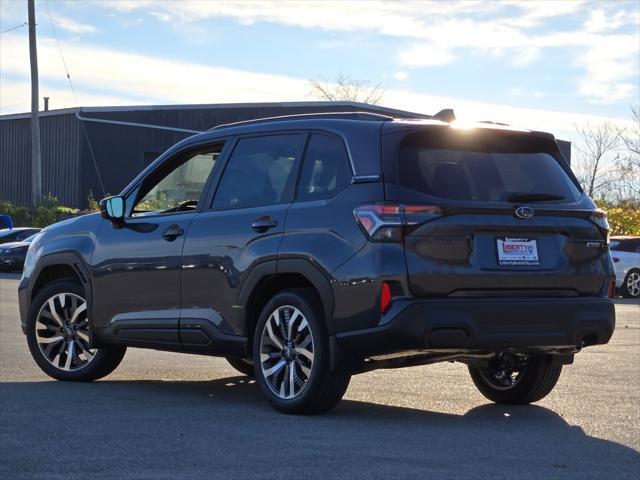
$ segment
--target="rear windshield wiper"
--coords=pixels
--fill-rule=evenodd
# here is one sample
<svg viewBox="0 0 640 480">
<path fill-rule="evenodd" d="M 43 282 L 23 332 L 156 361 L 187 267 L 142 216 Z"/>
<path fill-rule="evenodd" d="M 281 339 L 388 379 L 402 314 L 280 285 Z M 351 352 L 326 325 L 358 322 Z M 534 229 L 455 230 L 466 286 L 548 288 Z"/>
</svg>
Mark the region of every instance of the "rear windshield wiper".
<svg viewBox="0 0 640 480">
<path fill-rule="evenodd" d="M 523 202 L 542 202 L 549 201 L 562 200 L 566 198 L 561 195 L 552 194 L 544 193 L 514 193 L 508 197 L 507 201 L 512 203 Z"/>
</svg>

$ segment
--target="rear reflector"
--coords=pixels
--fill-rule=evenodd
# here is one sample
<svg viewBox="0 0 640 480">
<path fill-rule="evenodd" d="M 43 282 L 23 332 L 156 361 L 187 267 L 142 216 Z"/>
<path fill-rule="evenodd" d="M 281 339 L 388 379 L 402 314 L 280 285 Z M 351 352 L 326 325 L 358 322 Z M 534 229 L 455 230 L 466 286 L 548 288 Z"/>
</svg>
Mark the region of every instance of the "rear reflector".
<svg viewBox="0 0 640 480">
<path fill-rule="evenodd" d="M 442 211 L 438 206 L 420 205 L 409 205 L 386 203 L 372 204 L 362 205 L 355 208 L 354 213 L 356 219 L 371 241 L 384 242 L 402 242 L 403 226 L 425 222 L 442 215 Z"/>
<path fill-rule="evenodd" d="M 391 297 L 392 299 L 391 290 L 388 283 L 384 282 L 383 281 L 381 289 L 380 312 L 385 313 L 391 303 Z"/>
<path fill-rule="evenodd" d="M 610 298 L 614 298 L 616 289 L 616 284 L 615 279 L 613 280 L 611 280 L 608 291 L 608 297 Z"/>
</svg>

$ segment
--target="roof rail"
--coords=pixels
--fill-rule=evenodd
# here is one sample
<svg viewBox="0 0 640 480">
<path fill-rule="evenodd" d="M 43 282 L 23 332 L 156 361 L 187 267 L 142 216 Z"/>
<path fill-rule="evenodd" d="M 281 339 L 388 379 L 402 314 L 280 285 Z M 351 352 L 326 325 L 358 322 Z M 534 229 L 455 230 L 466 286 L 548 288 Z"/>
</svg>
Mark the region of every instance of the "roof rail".
<svg viewBox="0 0 640 480">
<path fill-rule="evenodd" d="M 236 122 L 218 125 L 213 127 L 208 130 L 209 131 L 232 127 L 291 120 L 318 119 L 316 118 L 325 119 L 358 120 L 365 121 L 392 121 L 394 117 L 376 113 L 359 111 L 353 112 L 324 112 L 297 114 L 262 118 Z"/>
</svg>

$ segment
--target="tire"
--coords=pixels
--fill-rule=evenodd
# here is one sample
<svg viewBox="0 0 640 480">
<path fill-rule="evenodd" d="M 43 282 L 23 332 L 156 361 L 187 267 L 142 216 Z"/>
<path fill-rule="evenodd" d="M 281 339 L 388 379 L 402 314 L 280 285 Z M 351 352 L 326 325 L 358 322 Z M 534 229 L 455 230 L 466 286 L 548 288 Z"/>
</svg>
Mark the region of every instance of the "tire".
<svg viewBox="0 0 640 480">
<path fill-rule="evenodd" d="M 622 295 L 627 298 L 640 298 L 640 270 L 636 269 L 631 269 L 625 277 L 622 287 L 621 286 Z"/>
<path fill-rule="evenodd" d="M 255 377 L 255 373 L 254 368 L 253 361 L 249 359 L 240 358 L 236 357 L 226 357 L 227 362 L 235 369 L 239 372 L 250 377 Z"/>
<path fill-rule="evenodd" d="M 520 373 L 516 382 L 511 386 L 498 385 L 497 377 L 493 376 L 500 370 L 492 369 L 482 369 L 469 366 L 470 375 L 476 387 L 486 398 L 494 402 L 504 404 L 526 404 L 539 401 L 550 393 L 559 379 L 563 366 L 551 364 L 548 356 L 532 356 L 527 358 L 525 367 Z"/>
<path fill-rule="evenodd" d="M 83 288 L 75 282 L 63 279 L 50 283 L 35 297 L 29 310 L 27 321 L 27 341 L 32 356 L 43 372 L 55 379 L 65 381 L 92 381 L 110 374 L 120 363 L 126 351 L 126 346 L 106 346 L 98 348 L 87 348 L 91 326 L 86 317 L 87 305 Z"/>
<path fill-rule="evenodd" d="M 327 411 L 336 405 L 342 398 L 349 384 L 351 375 L 341 371 L 330 371 L 328 337 L 321 307 L 318 303 L 305 289 L 291 289 L 277 294 L 265 305 L 259 317 L 254 336 L 253 359 L 261 359 L 255 365 L 256 380 L 268 401 L 280 412 L 292 414 L 315 414 Z M 291 373 L 293 369 L 293 382 Z"/>
</svg>

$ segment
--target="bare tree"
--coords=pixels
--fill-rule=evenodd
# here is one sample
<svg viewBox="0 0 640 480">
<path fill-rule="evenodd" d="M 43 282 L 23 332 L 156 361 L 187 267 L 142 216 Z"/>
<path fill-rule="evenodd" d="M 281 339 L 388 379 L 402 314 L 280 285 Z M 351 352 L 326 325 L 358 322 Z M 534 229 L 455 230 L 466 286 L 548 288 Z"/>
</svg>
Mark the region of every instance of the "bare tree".
<svg viewBox="0 0 640 480">
<path fill-rule="evenodd" d="M 619 130 L 620 137 L 628 158 L 628 162 L 634 166 L 640 169 L 640 105 L 636 106 L 631 106 L 631 126 Z"/>
<path fill-rule="evenodd" d="M 617 163 L 617 156 L 621 141 L 619 131 L 611 121 L 605 121 L 597 124 L 589 123 L 575 127 L 580 138 L 580 143 L 575 146 L 578 154 L 575 164 L 574 170 L 583 187 L 589 196 L 604 198 L 608 197 L 608 188 L 614 183 L 620 172 Z"/>
<path fill-rule="evenodd" d="M 331 101 L 349 101 L 365 103 L 377 105 L 381 102 L 385 91 L 382 87 L 382 83 L 374 84 L 366 80 L 356 79 L 348 75 L 340 74 L 335 81 L 331 82 L 321 77 L 309 80 L 311 88 L 310 95 L 320 99 Z"/>
</svg>

